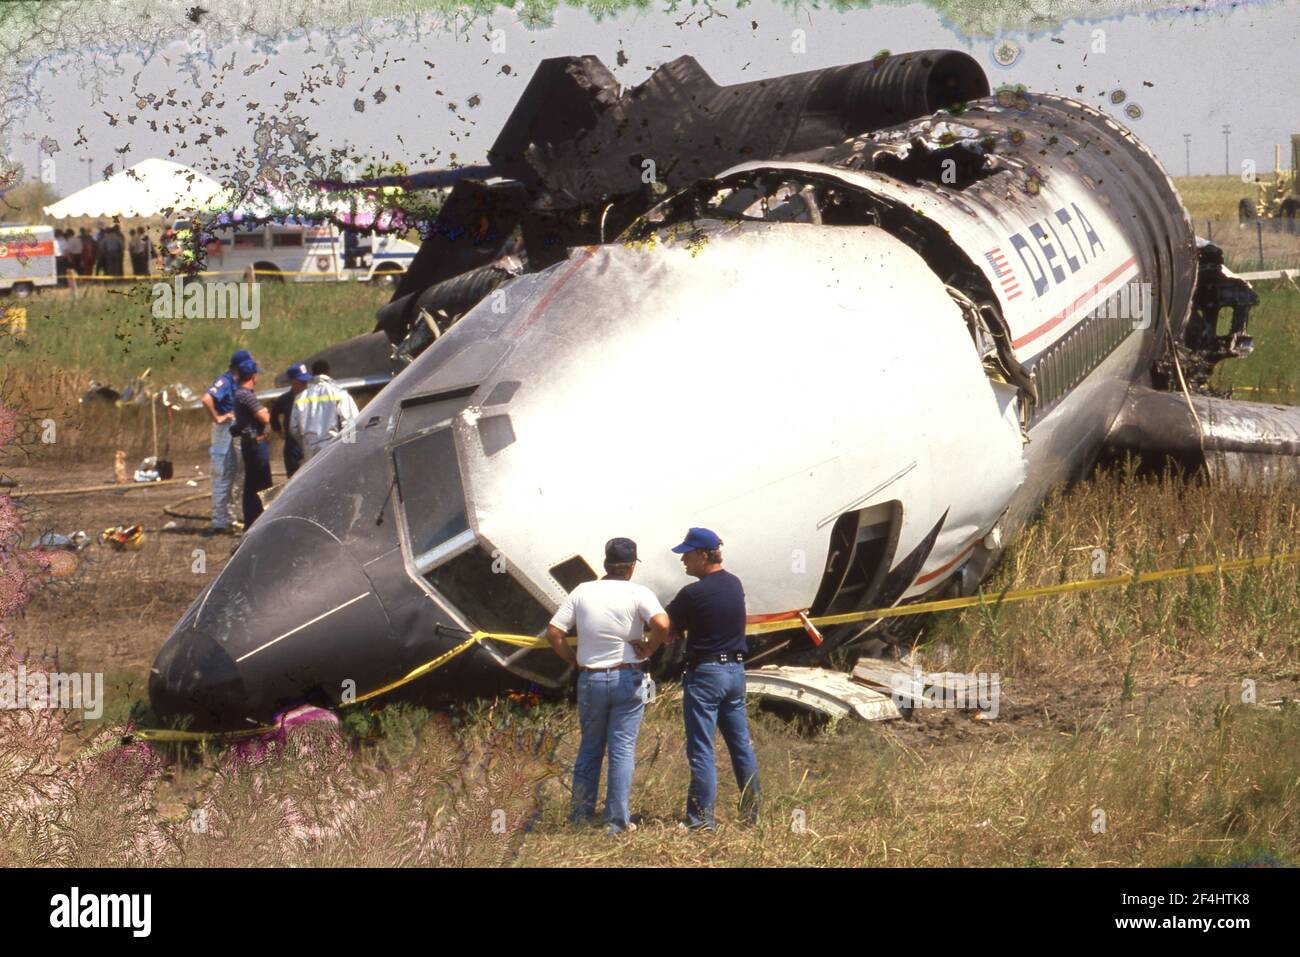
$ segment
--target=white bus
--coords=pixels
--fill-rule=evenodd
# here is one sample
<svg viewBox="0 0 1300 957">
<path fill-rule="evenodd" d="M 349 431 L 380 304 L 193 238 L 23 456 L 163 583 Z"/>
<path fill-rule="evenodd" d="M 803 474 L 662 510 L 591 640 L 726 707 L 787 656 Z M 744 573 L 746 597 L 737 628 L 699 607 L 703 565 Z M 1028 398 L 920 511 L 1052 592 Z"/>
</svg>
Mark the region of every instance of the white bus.
<svg viewBox="0 0 1300 957">
<path fill-rule="evenodd" d="M 210 230 L 211 240 L 207 243 L 204 275 L 239 278 L 252 274 L 263 280 L 277 281 L 379 281 L 396 282 L 406 271 L 418 250 L 417 245 L 391 235 L 352 231 L 356 244 L 356 250 L 347 249 L 349 237 L 331 222 L 302 224 L 222 224 Z M 173 227 L 183 238 L 191 226 L 188 221 L 178 221 Z"/>
<path fill-rule="evenodd" d="M 0 225 L 0 290 L 19 298 L 30 296 L 36 289 L 56 286 L 58 282 L 53 228 L 48 226 L 14 225 Z"/>
</svg>

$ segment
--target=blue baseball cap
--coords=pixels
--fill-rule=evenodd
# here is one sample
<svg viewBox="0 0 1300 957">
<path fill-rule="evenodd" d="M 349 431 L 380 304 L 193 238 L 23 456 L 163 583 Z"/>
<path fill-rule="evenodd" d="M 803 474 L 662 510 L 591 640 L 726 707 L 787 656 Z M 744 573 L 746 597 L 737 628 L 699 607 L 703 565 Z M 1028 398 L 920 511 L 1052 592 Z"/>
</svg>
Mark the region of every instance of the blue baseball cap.
<svg viewBox="0 0 1300 957">
<path fill-rule="evenodd" d="M 313 377 L 307 367 L 304 363 L 298 363 L 289 367 L 285 374 L 290 381 L 307 382 L 311 381 Z"/>
<path fill-rule="evenodd" d="M 683 542 L 671 550 L 675 553 L 683 554 L 700 549 L 706 550 L 719 548 L 723 543 L 716 533 L 706 528 L 692 527 L 688 531 Z"/>
<path fill-rule="evenodd" d="M 250 357 L 243 360 L 239 363 L 236 369 L 240 381 L 245 381 L 256 373 L 261 371 L 256 361 Z"/>
<path fill-rule="evenodd" d="M 241 363 L 252 358 L 251 353 L 246 350 L 242 349 L 233 353 L 230 360 L 230 368 L 237 369 Z"/>
</svg>

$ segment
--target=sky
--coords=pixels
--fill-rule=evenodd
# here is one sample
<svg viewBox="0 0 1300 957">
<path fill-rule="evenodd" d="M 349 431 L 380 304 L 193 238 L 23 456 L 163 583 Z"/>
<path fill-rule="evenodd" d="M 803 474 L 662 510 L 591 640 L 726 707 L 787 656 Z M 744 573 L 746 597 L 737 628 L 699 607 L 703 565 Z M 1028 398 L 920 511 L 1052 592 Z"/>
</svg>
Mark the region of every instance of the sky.
<svg viewBox="0 0 1300 957">
<path fill-rule="evenodd" d="M 1022 84 L 1032 91 L 1066 94 L 1110 111 L 1148 144 L 1173 175 L 1225 172 L 1224 124 L 1229 124 L 1228 167 L 1235 174 L 1248 159 L 1264 173 L 1273 168 L 1273 143 L 1283 144 L 1283 167 L 1289 166 L 1289 134 L 1300 131 L 1300 1 L 1246 2 L 1205 11 L 1130 14 L 1091 21 L 1073 20 L 1051 30 L 971 37 L 927 5 L 888 5 L 852 10 L 794 8 L 763 0 L 739 8 L 731 4 L 624 12 L 598 21 L 581 8 L 559 7 L 549 26 L 533 27 L 509 9 L 473 23 L 440 15 L 372 20 L 343 30 L 306 30 L 274 42 L 252 35 L 229 40 L 224 29 L 185 25 L 181 39 L 159 50 L 87 48 L 46 61 L 32 77 L 43 104 L 16 119 L 7 154 L 31 172 L 47 146 L 43 175 L 61 195 L 151 155 L 174 159 L 222 178 L 257 158 L 291 168 L 306 154 L 344 148 L 365 160 L 402 161 L 412 169 L 480 162 L 541 58 L 586 53 L 598 55 L 625 87 L 641 83 L 654 66 L 683 54 L 693 55 L 718 83 L 732 83 L 869 59 L 883 48 L 895 52 L 937 47 L 965 50 L 983 65 L 993 85 Z"/>
</svg>

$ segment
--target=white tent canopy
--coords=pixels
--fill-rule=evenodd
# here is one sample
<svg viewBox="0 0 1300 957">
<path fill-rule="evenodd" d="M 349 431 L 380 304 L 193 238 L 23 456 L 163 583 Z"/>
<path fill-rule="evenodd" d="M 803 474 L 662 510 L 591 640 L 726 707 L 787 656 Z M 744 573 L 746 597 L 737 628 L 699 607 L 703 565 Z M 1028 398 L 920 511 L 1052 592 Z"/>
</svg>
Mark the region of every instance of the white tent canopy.
<svg viewBox="0 0 1300 957">
<path fill-rule="evenodd" d="M 207 209 L 220 203 L 224 189 L 216 181 L 186 166 L 158 158 L 149 158 L 44 208 L 44 214 L 55 219 L 82 217 L 119 217 L 123 218 L 152 217 Z"/>
</svg>

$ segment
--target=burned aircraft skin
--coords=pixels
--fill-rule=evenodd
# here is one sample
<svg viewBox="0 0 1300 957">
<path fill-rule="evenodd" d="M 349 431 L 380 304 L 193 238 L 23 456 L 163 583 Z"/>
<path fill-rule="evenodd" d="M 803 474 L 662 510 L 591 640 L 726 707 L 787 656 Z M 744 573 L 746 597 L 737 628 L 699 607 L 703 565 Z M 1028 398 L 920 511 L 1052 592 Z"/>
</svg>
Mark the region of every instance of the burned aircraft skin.
<svg viewBox="0 0 1300 957">
<path fill-rule="evenodd" d="M 1157 381 L 1192 312 L 1200 275 L 1192 228 L 1167 175 L 1130 133 L 1083 103 L 1038 95 L 1021 111 L 987 98 L 869 133 L 859 128 L 816 151 L 800 140 L 799 157 L 774 154 L 698 180 L 630 223 L 617 240 L 572 247 L 561 260 L 502 282 L 406 364 L 349 431 L 297 473 L 174 630 L 152 670 L 150 697 L 160 717 L 191 715 L 195 729 L 244 728 L 304 699 L 330 705 L 385 685 L 458 644 L 473 630 L 538 635 L 566 592 L 600 568 L 602 542 L 617 533 L 642 543 L 638 579 L 666 600 L 687 581 L 668 547 L 692 523 L 718 529 L 756 620 L 810 608 L 814 615 L 893 605 L 943 588 L 970 591 L 1054 485 L 1084 473 L 1109 440 L 1143 447 L 1135 409 L 1160 396 L 1163 441 L 1187 452 L 1186 427 Z M 549 649 L 521 650 L 488 639 L 421 681 L 420 692 L 454 698 L 531 682 L 561 688 L 565 667 Z M 1247 450 L 1295 455 L 1292 414 L 1221 401 Z M 815 660 L 871 631 L 844 625 L 815 650 L 801 630 L 764 637 L 755 660 Z M 423 292 L 408 285 L 447 280 L 434 270 L 398 289 L 389 317 L 412 309 Z"/>
</svg>

